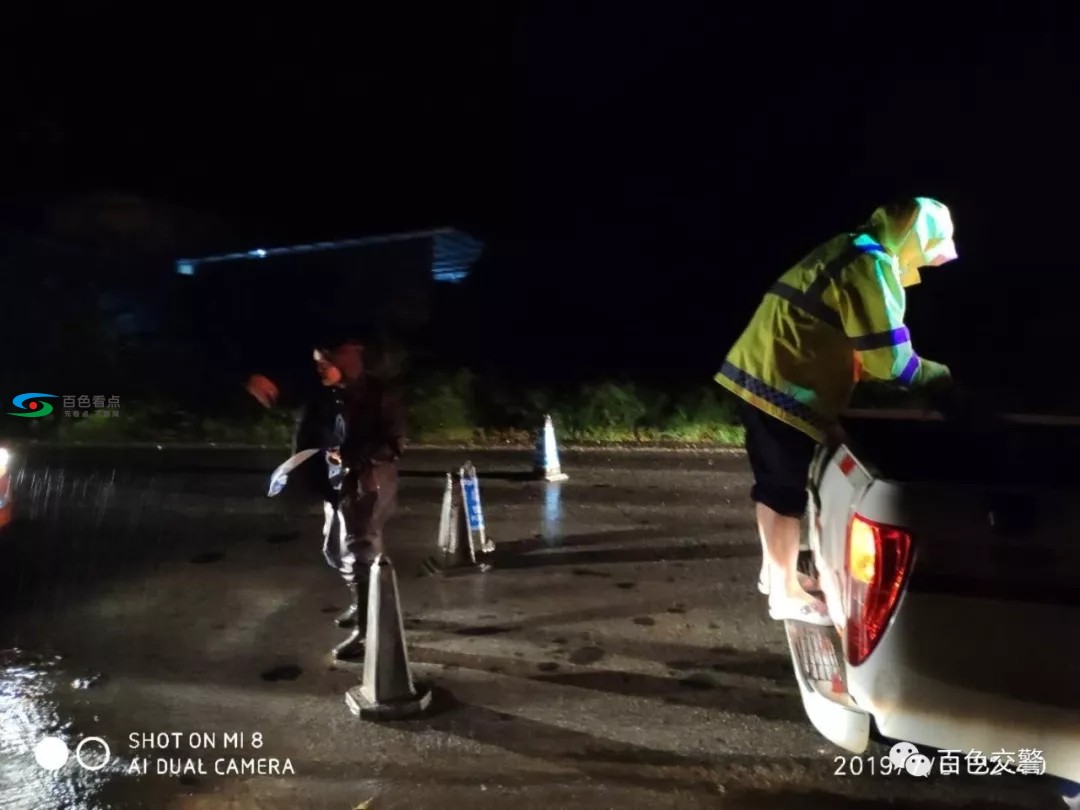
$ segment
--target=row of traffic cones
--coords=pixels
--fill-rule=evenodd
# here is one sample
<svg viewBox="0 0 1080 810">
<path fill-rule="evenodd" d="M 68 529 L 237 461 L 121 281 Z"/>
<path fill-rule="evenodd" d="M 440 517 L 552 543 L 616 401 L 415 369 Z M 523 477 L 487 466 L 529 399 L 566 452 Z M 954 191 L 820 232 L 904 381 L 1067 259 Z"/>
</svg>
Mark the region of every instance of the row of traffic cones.
<svg viewBox="0 0 1080 810">
<path fill-rule="evenodd" d="M 400 719 L 424 712 L 431 704 L 431 689 L 413 680 L 411 673 L 405 639 L 396 575 L 388 557 L 380 554 L 371 567 L 369 576 L 368 621 L 362 683 L 346 692 L 346 702 L 350 710 L 361 718 L 381 720 Z M 467 462 L 455 476 L 447 474 L 439 524 L 438 547 L 444 560 L 479 565 L 483 571 L 491 567 L 481 555 L 492 555 L 496 546 L 486 532 L 480 496 L 479 478 L 473 463 Z M 537 442 L 534 470 L 535 477 L 548 481 L 562 481 L 568 478 L 561 470 L 552 420 L 547 416 Z M 441 568 L 435 558 L 427 558 L 425 571 L 435 573 Z"/>
<path fill-rule="evenodd" d="M 479 479 L 475 467 L 468 461 L 455 476 L 447 473 L 437 540 L 437 544 L 443 563 L 450 565 L 479 565 L 483 571 L 489 569 L 491 564 L 478 559 L 478 555 L 492 555 L 496 546 L 486 532 L 480 495 Z M 429 566 L 434 558 L 429 558 L 424 565 Z"/>
<path fill-rule="evenodd" d="M 479 479 L 474 464 L 467 462 L 456 475 L 447 473 L 437 538 L 438 555 L 429 556 L 422 564 L 421 575 L 436 575 L 446 568 L 462 565 L 479 566 L 482 571 L 491 570 L 490 556 L 495 552 L 495 544 L 486 532 L 480 495 Z M 544 425 L 538 436 L 536 447 L 533 472 L 535 478 L 551 482 L 565 481 L 569 478 L 561 469 L 553 423 L 550 416 L 545 416 Z"/>
</svg>

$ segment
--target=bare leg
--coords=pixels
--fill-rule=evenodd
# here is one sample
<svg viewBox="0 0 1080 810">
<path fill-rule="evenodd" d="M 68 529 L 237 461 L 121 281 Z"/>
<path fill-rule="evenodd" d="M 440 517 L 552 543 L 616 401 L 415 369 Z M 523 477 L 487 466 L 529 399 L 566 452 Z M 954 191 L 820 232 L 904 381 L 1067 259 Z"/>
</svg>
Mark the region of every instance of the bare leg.
<svg viewBox="0 0 1080 810">
<path fill-rule="evenodd" d="M 765 558 L 768 564 L 770 600 L 786 597 L 791 600 L 806 603 L 814 603 L 818 601 L 803 589 L 797 570 L 801 529 L 801 519 L 781 515 L 763 504 L 757 503 L 756 509 L 759 532 L 762 538 L 766 554 Z"/>
<path fill-rule="evenodd" d="M 763 583 L 767 591 L 770 585 L 769 577 L 770 575 L 769 556 L 766 538 L 766 532 L 763 520 L 763 516 L 759 505 L 757 512 L 758 531 L 762 552 L 762 557 L 761 570 L 759 576 L 759 583 Z"/>
</svg>

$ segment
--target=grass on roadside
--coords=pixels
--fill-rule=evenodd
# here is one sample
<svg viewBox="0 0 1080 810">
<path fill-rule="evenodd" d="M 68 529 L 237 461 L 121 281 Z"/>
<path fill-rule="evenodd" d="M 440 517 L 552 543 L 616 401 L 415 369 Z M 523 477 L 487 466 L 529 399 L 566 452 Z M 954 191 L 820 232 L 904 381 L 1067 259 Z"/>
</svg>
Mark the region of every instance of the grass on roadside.
<svg viewBox="0 0 1080 810">
<path fill-rule="evenodd" d="M 409 411 L 409 440 L 411 444 L 530 445 L 546 413 L 553 416 L 561 445 L 642 445 L 741 446 L 744 436 L 731 400 L 714 384 L 674 393 L 623 381 L 600 381 L 569 391 L 499 389 L 467 371 L 426 375 L 405 382 Z M 253 444 L 287 447 L 290 443 L 296 414 L 271 411 L 243 418 L 196 414 L 176 404 L 162 401 L 126 402 L 119 416 L 62 417 L 55 439 L 76 443 L 159 442 L 203 442 Z"/>
</svg>

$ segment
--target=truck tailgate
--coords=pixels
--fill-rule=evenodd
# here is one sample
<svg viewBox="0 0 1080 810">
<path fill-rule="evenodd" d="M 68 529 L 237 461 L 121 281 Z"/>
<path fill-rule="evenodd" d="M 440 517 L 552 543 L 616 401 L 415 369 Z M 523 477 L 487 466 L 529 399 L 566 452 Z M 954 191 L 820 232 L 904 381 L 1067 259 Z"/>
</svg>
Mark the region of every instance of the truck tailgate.
<svg viewBox="0 0 1080 810">
<path fill-rule="evenodd" d="M 960 679 L 973 688 L 1054 705 L 1080 708 L 1080 499 L 1072 491 L 943 487 L 924 484 L 907 484 L 901 496 L 915 550 L 905 594 L 899 608 L 915 642 L 903 649 L 909 667 L 944 680 Z"/>
<path fill-rule="evenodd" d="M 991 726 L 995 698 L 1001 706 L 1023 704 L 1064 710 L 1080 736 L 1080 463 L 1080 427 L 1058 424 L 1008 424 L 993 432 L 962 431 L 948 423 L 893 419 L 857 421 L 848 426 L 855 455 L 869 467 L 874 480 L 858 497 L 854 508 L 866 518 L 906 528 L 912 536 L 913 556 L 904 590 L 880 650 L 891 659 L 877 677 L 891 678 L 905 672 L 909 679 L 986 697 L 982 705 Z"/>
</svg>

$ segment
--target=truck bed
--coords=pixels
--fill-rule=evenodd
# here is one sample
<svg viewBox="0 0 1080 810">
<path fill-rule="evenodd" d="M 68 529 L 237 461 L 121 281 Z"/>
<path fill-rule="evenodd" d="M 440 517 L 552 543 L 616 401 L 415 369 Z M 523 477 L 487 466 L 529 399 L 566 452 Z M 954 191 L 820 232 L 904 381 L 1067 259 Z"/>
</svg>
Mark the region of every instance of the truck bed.
<svg viewBox="0 0 1080 810">
<path fill-rule="evenodd" d="M 1024 414 L 1006 415 L 993 428 L 972 428 L 947 420 L 932 412 L 894 410 L 890 411 L 851 411 L 844 415 L 842 422 L 850 446 L 861 462 L 872 466 L 875 477 L 901 482 L 980 484 L 985 486 L 1067 488 L 1080 486 L 1080 418 Z"/>
</svg>

